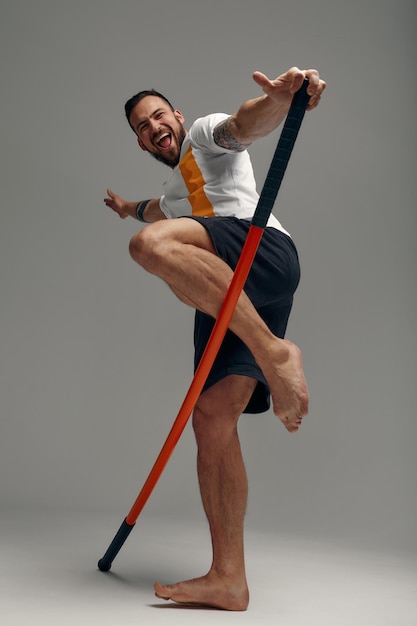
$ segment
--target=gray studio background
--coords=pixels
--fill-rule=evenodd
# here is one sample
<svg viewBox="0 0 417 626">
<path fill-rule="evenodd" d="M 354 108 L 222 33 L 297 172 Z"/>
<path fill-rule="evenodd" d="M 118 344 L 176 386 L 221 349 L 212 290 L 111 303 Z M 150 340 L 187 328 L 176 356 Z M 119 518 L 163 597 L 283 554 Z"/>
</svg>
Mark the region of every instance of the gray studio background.
<svg viewBox="0 0 417 626">
<path fill-rule="evenodd" d="M 164 285 L 135 266 L 128 254 L 128 242 L 138 225 L 132 220 L 121 221 L 102 203 L 108 186 L 131 200 L 157 196 L 169 171 L 140 152 L 124 119 L 123 103 L 139 89 L 153 87 L 166 93 L 190 123 L 196 117 L 214 111 L 232 112 L 246 99 L 261 93 L 250 76 L 256 68 L 274 77 L 292 65 L 318 68 L 329 84 L 320 107 L 306 118 L 274 211 L 297 242 L 303 271 L 287 336 L 302 346 L 311 395 L 311 411 L 298 435 L 290 436 L 272 414 L 242 418 L 241 434 L 250 482 L 249 527 L 330 538 L 338 542 L 399 549 L 415 548 L 416 504 L 416 248 L 415 3 L 411 1 L 360 0 L 282 0 L 141 3 L 132 1 L 2 1 L 0 25 L 1 74 L 1 206 L 0 213 L 1 359 L 0 504 L 6 511 L 42 510 L 114 512 L 118 522 L 128 512 L 170 429 L 192 378 L 192 311 L 181 305 Z M 195 446 L 189 424 L 144 513 L 203 522 L 195 473 Z M 251 152 L 260 189 L 279 135 L 255 144 Z"/>
</svg>

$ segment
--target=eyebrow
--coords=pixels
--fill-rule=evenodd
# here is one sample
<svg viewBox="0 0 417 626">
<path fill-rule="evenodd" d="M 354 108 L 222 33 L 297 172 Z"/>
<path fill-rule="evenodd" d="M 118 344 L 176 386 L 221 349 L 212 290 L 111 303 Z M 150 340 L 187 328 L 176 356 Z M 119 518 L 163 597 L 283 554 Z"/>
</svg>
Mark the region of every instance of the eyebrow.
<svg viewBox="0 0 417 626">
<path fill-rule="evenodd" d="M 154 111 L 149 117 L 151 118 L 156 116 L 159 112 L 163 112 L 166 110 L 162 107 L 160 107 Z M 147 121 L 147 117 L 146 119 L 140 120 L 138 124 L 136 125 L 136 129 L 137 131 L 140 130 L 140 126 L 142 126 Z"/>
</svg>

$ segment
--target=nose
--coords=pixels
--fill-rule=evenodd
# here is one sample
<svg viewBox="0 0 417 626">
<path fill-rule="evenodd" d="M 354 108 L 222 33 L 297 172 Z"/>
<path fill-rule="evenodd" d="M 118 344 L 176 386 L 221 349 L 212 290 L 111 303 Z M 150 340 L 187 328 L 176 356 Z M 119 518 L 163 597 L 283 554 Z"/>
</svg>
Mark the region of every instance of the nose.
<svg viewBox="0 0 417 626">
<path fill-rule="evenodd" d="M 160 130 L 160 124 L 158 120 L 152 120 L 150 121 L 152 132 L 154 133 Z"/>
</svg>

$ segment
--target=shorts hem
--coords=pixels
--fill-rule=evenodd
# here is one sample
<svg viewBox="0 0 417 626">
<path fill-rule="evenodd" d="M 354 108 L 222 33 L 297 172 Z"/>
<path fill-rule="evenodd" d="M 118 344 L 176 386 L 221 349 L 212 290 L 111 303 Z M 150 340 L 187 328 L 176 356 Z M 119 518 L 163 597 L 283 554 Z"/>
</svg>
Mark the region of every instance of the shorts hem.
<svg viewBox="0 0 417 626">
<path fill-rule="evenodd" d="M 226 368 L 221 371 L 214 372 L 208 378 L 203 388 L 203 392 L 222 380 L 231 375 L 245 376 L 256 380 L 258 384 L 247 406 L 242 412 L 244 414 L 259 414 L 268 411 L 270 407 L 270 396 L 269 387 L 261 371 L 247 364 L 242 364 L 241 366 L 237 365 Z"/>
</svg>

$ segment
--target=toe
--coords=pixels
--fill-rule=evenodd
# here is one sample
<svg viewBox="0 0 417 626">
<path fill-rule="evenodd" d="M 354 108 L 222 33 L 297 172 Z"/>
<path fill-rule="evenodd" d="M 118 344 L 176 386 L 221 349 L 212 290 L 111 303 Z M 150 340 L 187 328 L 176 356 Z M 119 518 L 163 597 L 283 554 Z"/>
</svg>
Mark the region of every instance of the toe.
<svg viewBox="0 0 417 626">
<path fill-rule="evenodd" d="M 156 582 L 154 586 L 154 589 L 156 597 L 166 600 L 169 600 L 171 597 L 171 595 L 169 587 L 161 584 L 162 583 Z"/>
</svg>

